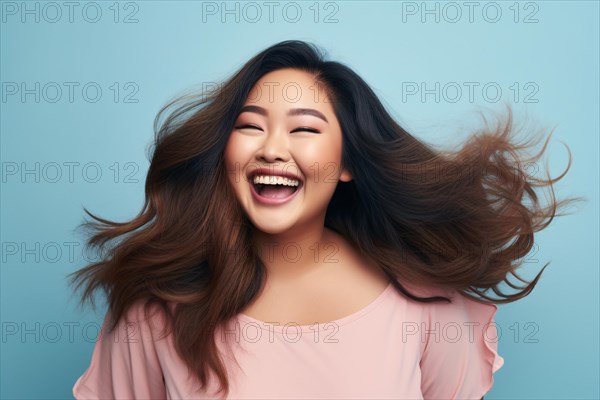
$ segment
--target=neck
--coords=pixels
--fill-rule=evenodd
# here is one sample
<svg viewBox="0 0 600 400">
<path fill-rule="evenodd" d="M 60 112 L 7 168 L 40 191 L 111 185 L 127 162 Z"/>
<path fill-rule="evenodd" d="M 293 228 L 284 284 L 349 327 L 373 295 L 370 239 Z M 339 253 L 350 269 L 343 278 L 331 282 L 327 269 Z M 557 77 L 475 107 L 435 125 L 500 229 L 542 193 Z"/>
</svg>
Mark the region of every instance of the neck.
<svg viewBox="0 0 600 400">
<path fill-rule="evenodd" d="M 269 276 L 278 280 L 296 280 L 309 273 L 314 272 L 319 269 L 328 262 L 332 262 L 339 247 L 331 231 L 322 224 L 309 228 L 299 233 L 287 232 L 283 234 L 270 234 L 255 230 L 254 239 L 260 256 L 267 269 Z"/>
</svg>

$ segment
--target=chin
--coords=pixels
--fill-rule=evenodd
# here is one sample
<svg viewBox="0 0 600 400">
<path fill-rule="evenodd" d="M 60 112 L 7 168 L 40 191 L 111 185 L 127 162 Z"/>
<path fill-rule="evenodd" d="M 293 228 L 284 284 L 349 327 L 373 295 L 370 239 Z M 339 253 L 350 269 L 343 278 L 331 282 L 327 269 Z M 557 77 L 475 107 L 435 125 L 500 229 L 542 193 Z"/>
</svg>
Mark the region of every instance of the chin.
<svg viewBox="0 0 600 400">
<path fill-rule="evenodd" d="M 291 227 L 292 226 L 284 226 L 280 224 L 276 225 L 262 224 L 253 223 L 255 229 L 264 233 L 273 235 L 280 234 L 287 232 Z"/>
</svg>

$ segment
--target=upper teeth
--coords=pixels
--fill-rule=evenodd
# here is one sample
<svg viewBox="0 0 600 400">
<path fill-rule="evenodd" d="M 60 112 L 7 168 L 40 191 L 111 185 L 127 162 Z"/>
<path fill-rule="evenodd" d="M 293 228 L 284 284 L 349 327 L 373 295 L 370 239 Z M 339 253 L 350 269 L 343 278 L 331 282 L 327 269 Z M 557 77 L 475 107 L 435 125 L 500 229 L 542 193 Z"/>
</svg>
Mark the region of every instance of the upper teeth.
<svg viewBox="0 0 600 400">
<path fill-rule="evenodd" d="M 291 186 L 298 186 L 300 181 L 278 176 L 264 175 L 255 175 L 252 181 L 256 184 L 270 184 L 274 185 L 277 184 Z"/>
</svg>

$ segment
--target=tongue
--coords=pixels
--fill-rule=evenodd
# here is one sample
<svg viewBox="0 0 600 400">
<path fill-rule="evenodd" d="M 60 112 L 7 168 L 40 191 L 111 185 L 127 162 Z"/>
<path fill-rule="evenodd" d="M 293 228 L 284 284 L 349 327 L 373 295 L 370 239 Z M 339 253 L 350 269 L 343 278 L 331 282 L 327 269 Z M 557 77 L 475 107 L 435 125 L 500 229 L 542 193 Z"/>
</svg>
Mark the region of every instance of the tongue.
<svg viewBox="0 0 600 400">
<path fill-rule="evenodd" d="M 265 185 L 260 194 L 261 196 L 269 198 L 285 198 L 290 196 L 294 192 L 293 188 L 289 186 L 273 185 Z"/>
</svg>

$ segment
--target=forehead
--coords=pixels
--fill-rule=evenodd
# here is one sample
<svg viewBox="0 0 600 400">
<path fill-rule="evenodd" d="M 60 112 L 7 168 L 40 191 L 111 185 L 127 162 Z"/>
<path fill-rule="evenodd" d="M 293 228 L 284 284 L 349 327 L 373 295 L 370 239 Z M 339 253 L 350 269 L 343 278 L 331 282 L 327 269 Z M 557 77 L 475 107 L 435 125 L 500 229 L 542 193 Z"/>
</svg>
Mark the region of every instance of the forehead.
<svg viewBox="0 0 600 400">
<path fill-rule="evenodd" d="M 315 75 L 301 70 L 289 68 L 285 68 L 270 72 L 261 77 L 254 86 L 250 92 L 246 102 L 255 104 L 260 103 L 264 104 L 271 103 L 287 103 L 290 107 L 299 104 L 310 105 L 321 108 L 325 110 L 332 110 L 327 92 L 323 84 L 315 80 Z"/>
</svg>

